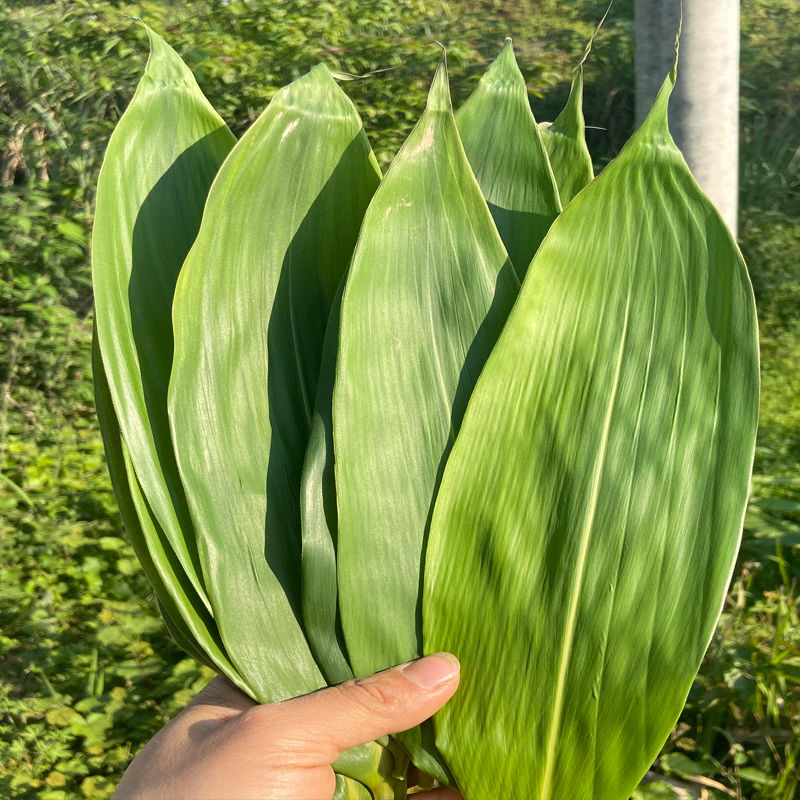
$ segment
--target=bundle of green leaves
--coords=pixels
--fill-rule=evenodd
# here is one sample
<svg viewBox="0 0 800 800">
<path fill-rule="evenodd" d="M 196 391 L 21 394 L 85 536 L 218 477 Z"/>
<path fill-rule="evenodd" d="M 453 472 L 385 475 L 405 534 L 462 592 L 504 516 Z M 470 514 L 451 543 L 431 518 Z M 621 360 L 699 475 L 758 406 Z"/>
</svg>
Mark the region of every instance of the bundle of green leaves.
<svg viewBox="0 0 800 800">
<path fill-rule="evenodd" d="M 109 467 L 123 518 L 175 641 L 261 702 L 285 699 L 442 649 L 459 656 L 463 682 L 455 698 L 429 724 L 345 754 L 337 762 L 337 798 L 405 797 L 408 764 L 473 800 L 501 797 L 625 799 L 639 782 L 675 723 L 718 618 L 740 539 L 757 423 L 758 357 L 755 307 L 746 268 L 728 229 L 698 187 L 668 133 L 667 106 L 676 72 L 669 75 L 645 122 L 604 172 L 594 179 L 584 141 L 579 64 L 565 110 L 552 125 L 536 125 L 510 40 L 457 114 L 452 111 L 444 59 L 434 76 L 425 112 L 382 177 L 358 113 L 324 65 L 282 88 L 238 143 L 200 91 L 188 68 L 160 37 L 151 31 L 151 55 L 136 94 L 111 138 L 99 181 L 93 244 L 96 394 Z"/>
</svg>

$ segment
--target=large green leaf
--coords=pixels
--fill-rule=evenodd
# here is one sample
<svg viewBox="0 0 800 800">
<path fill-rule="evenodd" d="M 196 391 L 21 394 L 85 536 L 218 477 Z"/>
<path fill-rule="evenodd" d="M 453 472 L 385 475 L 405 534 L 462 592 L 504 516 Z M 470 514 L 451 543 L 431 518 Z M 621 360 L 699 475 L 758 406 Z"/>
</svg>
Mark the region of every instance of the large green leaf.
<svg viewBox="0 0 800 800">
<path fill-rule="evenodd" d="M 338 506 L 338 573 L 342 621 L 351 665 L 358 676 L 370 673 L 421 655 L 420 585 L 424 535 L 443 456 L 453 438 L 471 389 L 518 291 L 518 282 L 462 147 L 451 108 L 445 64 L 436 72 L 425 112 L 392 163 L 367 212 L 343 294 L 333 407 L 336 497 Z M 406 737 L 417 765 L 444 774 Z"/>
<path fill-rule="evenodd" d="M 175 579 L 183 584 L 188 580 L 199 603 L 208 608 L 191 524 L 171 444 L 167 413 L 167 390 L 173 352 L 171 314 L 174 286 L 180 267 L 197 233 L 208 188 L 235 139 L 202 94 L 190 72 L 177 55 L 159 36 L 149 30 L 151 50 L 147 67 L 130 104 L 111 137 L 99 177 L 92 247 L 92 260 L 97 336 L 114 411 L 144 498 L 152 512 L 153 522 L 163 531 L 165 552 L 171 548 L 175 557 Z"/>
<path fill-rule="evenodd" d="M 591 182 L 594 176 L 592 162 L 585 140 L 585 123 L 582 109 L 583 95 L 583 61 L 574 69 L 570 92 L 566 105 L 553 123 L 540 123 L 539 127 L 543 141 L 546 147 L 559 192 L 561 202 L 565 207 L 578 192 Z"/>
<path fill-rule="evenodd" d="M 459 693 L 436 717 L 437 741 L 468 800 L 518 796 L 538 800 L 625 800 L 647 769 L 677 719 L 720 612 L 740 537 L 757 424 L 758 358 L 755 307 L 745 264 L 720 216 L 698 188 L 667 130 L 667 110 L 673 71 L 644 124 L 616 159 L 557 219 L 535 257 L 517 303 L 475 389 L 443 477 L 432 520 L 426 560 L 424 610 L 426 652 L 449 649 L 462 661 Z"/>
<path fill-rule="evenodd" d="M 310 427 L 325 326 L 338 284 L 348 264 L 365 209 L 379 181 L 379 172 L 356 110 L 322 65 L 278 92 L 271 103 L 232 151 L 211 188 L 198 237 L 186 260 L 176 290 L 174 310 L 175 360 L 169 395 L 170 416 L 180 472 L 184 480 L 213 611 L 229 655 L 259 702 L 273 701 L 308 692 L 324 683 L 306 642 L 300 620 L 300 473 Z"/>
<path fill-rule="evenodd" d="M 521 281 L 535 252 L 553 221 L 562 209 L 555 180 L 541 136 L 529 104 L 525 80 L 515 60 L 511 39 L 507 38 L 501 53 L 482 77 L 477 87 L 456 114 L 458 129 L 466 154 L 518 276 Z"/>
<path fill-rule="evenodd" d="M 114 410 L 96 335 L 92 343 L 92 365 L 96 408 L 104 445 L 108 467 L 122 519 L 134 550 L 155 592 L 168 630 L 177 643 L 192 656 L 218 670 L 238 686 L 243 687 L 242 681 L 232 666 L 222 646 L 216 624 L 192 587 L 176 558 L 144 498 L 139 482 L 135 477 L 129 453 L 122 439 Z"/>
</svg>

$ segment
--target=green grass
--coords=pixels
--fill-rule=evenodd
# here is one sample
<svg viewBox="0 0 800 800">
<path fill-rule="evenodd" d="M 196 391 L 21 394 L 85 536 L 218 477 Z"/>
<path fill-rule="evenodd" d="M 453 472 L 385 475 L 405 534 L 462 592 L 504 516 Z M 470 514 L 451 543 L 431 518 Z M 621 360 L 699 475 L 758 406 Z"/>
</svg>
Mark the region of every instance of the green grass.
<svg viewBox="0 0 800 800">
<path fill-rule="evenodd" d="M 448 41 L 455 102 L 462 100 L 507 31 L 513 34 L 538 118 L 552 119 L 567 95 L 569 70 L 606 3 L 545 0 L 515 3 L 405 2 L 338 0 L 325 8 L 308 0 L 285 2 L 283 17 L 251 9 L 258 4 L 82 2 L 6 3 L 0 13 L 0 633 L 0 797 L 17 798 L 107 797 L 131 755 L 208 680 L 209 672 L 188 660 L 166 636 L 149 589 L 121 528 L 104 465 L 91 391 L 88 244 L 95 180 L 105 143 L 137 80 L 147 47 L 141 30 L 121 15 L 146 15 L 187 58 L 213 103 L 239 132 L 258 114 L 276 88 L 321 58 L 334 68 L 358 74 L 382 67 L 398 67 L 382 77 L 344 84 L 360 108 L 382 163 L 386 164 L 419 114 L 438 54 L 430 39 Z M 762 405 L 753 489 L 743 543 L 723 615 L 683 715 L 637 799 L 693 797 L 790 800 L 800 786 L 800 629 L 797 578 L 800 566 L 800 192 L 796 109 L 800 91 L 794 55 L 800 31 L 793 0 L 743 0 L 742 149 L 740 239 L 758 298 L 762 354 Z M 628 134 L 632 116 L 632 1 L 617 2 L 587 65 L 586 121 L 606 130 L 592 131 L 590 146 L 598 165 L 612 157 Z"/>
<path fill-rule="evenodd" d="M 8 433 L 4 455 L 4 484 L 0 497 L 0 669 L 0 794 L 4 797 L 106 797 L 131 755 L 131 750 L 165 723 L 206 681 L 209 673 L 187 658 L 166 638 L 149 588 L 121 530 L 109 484 L 91 400 L 80 390 L 89 384 L 87 324 L 75 321 L 72 329 L 76 350 L 74 384 L 53 382 L 50 398 L 10 384 L 14 405 L 6 409 Z M 40 341 L 23 339 L 20 347 L 40 345 Z M 55 394 L 59 388 L 67 388 L 67 396 Z"/>
</svg>

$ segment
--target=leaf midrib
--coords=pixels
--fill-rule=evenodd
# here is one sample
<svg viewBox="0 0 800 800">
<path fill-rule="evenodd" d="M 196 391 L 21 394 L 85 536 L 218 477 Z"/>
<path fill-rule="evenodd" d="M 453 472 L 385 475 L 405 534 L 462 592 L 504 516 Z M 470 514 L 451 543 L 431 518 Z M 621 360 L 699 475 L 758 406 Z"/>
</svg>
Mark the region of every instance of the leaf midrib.
<svg viewBox="0 0 800 800">
<path fill-rule="evenodd" d="M 570 661 L 577 617 L 578 603 L 582 588 L 589 546 L 599 499 L 599 490 L 611 426 L 611 421 L 618 391 L 624 350 L 627 338 L 631 294 L 629 290 L 626 297 L 625 320 L 618 350 L 612 389 L 605 416 L 600 445 L 593 472 L 589 505 L 581 535 L 579 552 L 566 622 L 566 628 L 560 657 L 553 710 L 548 735 L 543 781 L 540 796 L 545 800 L 550 797 L 556 756 L 556 746 L 563 708 L 566 677 Z"/>
</svg>

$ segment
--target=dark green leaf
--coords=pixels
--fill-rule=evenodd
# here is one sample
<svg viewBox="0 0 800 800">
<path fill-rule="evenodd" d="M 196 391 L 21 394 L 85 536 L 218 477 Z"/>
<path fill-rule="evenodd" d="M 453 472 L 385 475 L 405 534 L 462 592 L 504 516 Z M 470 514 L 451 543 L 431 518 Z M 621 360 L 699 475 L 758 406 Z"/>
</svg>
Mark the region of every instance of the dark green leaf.
<svg viewBox="0 0 800 800">
<path fill-rule="evenodd" d="M 300 620 L 300 475 L 311 423 L 324 331 L 334 295 L 350 258 L 364 211 L 380 176 L 356 110 L 322 65 L 278 92 L 266 110 L 235 147 L 212 185 L 198 237 L 181 272 L 174 304 L 175 361 L 170 388 L 170 415 L 178 462 L 187 493 L 212 606 L 226 649 L 258 700 L 273 701 L 311 691 L 324 683 L 306 642 Z"/>
<path fill-rule="evenodd" d="M 212 666 L 242 688 L 242 683 L 224 651 L 215 622 L 194 590 L 145 500 L 139 483 L 134 474 L 130 457 L 122 440 L 114 410 L 96 336 L 92 344 L 92 360 L 95 391 L 95 402 L 109 470 L 116 498 L 125 527 L 135 552 L 155 592 L 168 630 L 178 644 L 195 658 Z"/>
<path fill-rule="evenodd" d="M 208 188 L 235 139 L 202 94 L 193 77 L 176 53 L 157 35 L 148 29 L 152 51 L 144 74 L 131 103 L 112 135 L 99 178 L 92 250 L 97 337 L 114 410 L 146 503 L 176 558 L 176 579 L 184 572 L 202 606 L 209 607 L 188 512 L 172 449 L 167 414 L 167 389 L 173 354 L 171 311 L 174 287 L 182 263 L 197 233 Z"/>
</svg>

